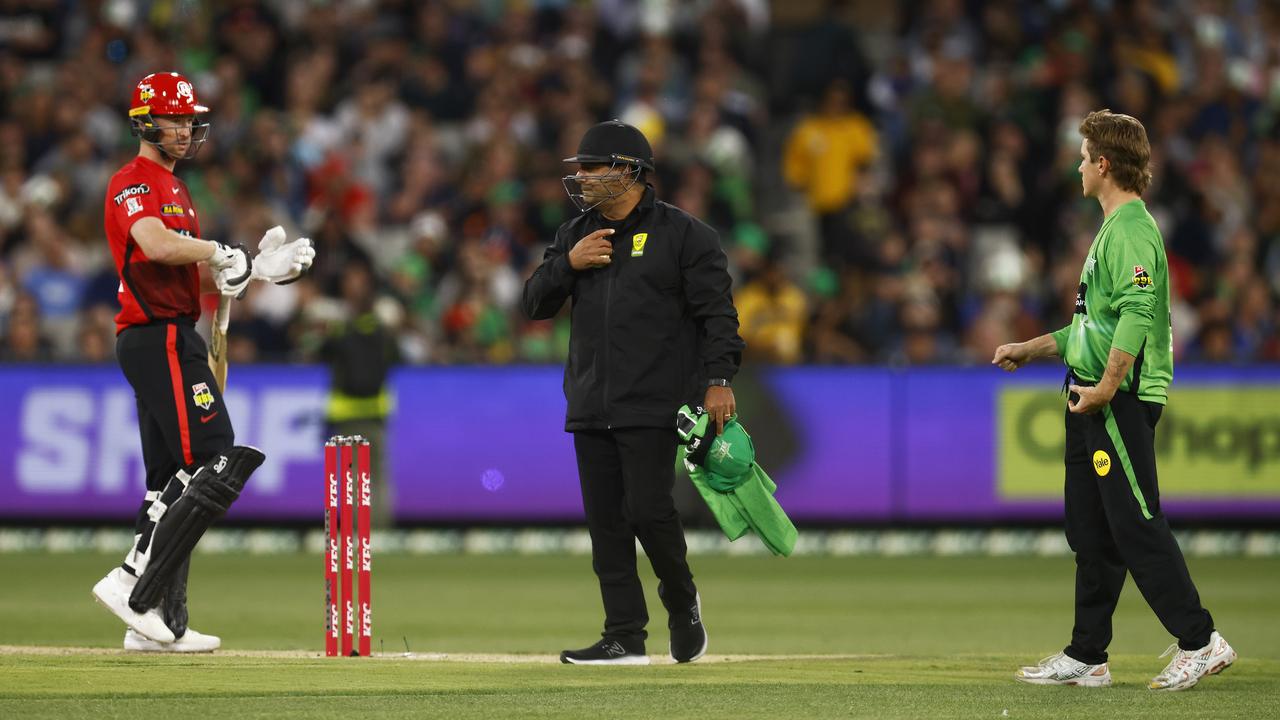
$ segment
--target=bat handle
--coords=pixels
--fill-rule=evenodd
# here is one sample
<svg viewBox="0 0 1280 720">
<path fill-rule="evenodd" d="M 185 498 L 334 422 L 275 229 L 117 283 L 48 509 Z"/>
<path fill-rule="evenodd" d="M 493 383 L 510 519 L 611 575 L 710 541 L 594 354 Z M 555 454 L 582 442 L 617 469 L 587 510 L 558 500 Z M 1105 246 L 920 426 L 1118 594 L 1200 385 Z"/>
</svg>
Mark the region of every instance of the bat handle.
<svg viewBox="0 0 1280 720">
<path fill-rule="evenodd" d="M 220 296 L 219 302 L 215 317 L 216 326 L 221 332 L 225 334 L 229 325 L 230 298 L 226 296 Z"/>
</svg>

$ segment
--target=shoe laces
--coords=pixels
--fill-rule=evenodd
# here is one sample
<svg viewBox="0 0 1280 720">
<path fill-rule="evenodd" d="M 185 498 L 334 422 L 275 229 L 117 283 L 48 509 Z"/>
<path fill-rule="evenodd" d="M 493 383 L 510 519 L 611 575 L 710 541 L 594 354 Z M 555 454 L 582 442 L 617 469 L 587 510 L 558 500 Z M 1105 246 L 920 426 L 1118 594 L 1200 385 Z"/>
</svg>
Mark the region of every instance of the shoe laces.
<svg viewBox="0 0 1280 720">
<path fill-rule="evenodd" d="M 1068 658 L 1064 653 L 1060 652 L 1041 659 L 1037 664 L 1040 667 L 1045 668 L 1059 664 L 1062 660 Z"/>
<path fill-rule="evenodd" d="M 1172 655 L 1173 658 L 1165 669 L 1162 675 L 1170 675 L 1175 672 L 1180 671 L 1192 663 L 1192 659 L 1196 653 L 1193 651 L 1187 651 L 1180 648 L 1176 642 L 1170 645 L 1159 657 L 1162 658 Z"/>
</svg>

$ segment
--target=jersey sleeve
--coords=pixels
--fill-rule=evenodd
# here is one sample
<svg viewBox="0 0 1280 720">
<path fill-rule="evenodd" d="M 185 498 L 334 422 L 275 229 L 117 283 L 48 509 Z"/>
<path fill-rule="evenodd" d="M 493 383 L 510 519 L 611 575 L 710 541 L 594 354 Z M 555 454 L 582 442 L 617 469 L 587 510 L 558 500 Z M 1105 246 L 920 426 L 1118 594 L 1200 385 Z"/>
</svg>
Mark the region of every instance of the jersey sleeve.
<svg viewBox="0 0 1280 720">
<path fill-rule="evenodd" d="M 1109 305 L 1118 317 L 1112 347 L 1132 355 L 1138 354 L 1153 322 L 1157 301 L 1155 282 L 1162 274 L 1157 264 L 1162 262 L 1157 244 L 1160 240 L 1158 235 L 1144 225 L 1133 223 L 1121 229 L 1108 245 L 1106 256 L 1108 273 L 1112 289 Z"/>
<path fill-rule="evenodd" d="M 1065 359 L 1069 335 L 1072 326 L 1069 324 L 1051 333 L 1050 336 L 1055 343 L 1057 355 L 1061 358 Z"/>
<path fill-rule="evenodd" d="M 113 193 L 107 204 L 107 211 L 123 235 L 127 239 L 133 224 L 143 217 L 153 217 L 162 218 L 161 207 L 158 189 L 148 182 L 139 178 L 127 178 L 121 184 L 120 189 Z"/>
<path fill-rule="evenodd" d="M 692 219 L 681 247 L 680 261 L 685 297 L 690 311 L 699 328 L 699 349 L 707 378 L 719 378 L 730 380 L 737 374 L 745 344 L 739 334 L 739 321 L 731 293 L 732 280 L 727 269 L 727 257 L 714 230 L 701 222 Z"/>
<path fill-rule="evenodd" d="M 559 228 L 554 242 L 546 248 L 542 262 L 526 282 L 523 291 L 523 303 L 526 314 L 530 319 L 537 320 L 548 319 L 554 316 L 567 299 L 572 295 L 576 282 L 577 273 L 572 268 L 568 256 L 573 244 L 566 224 Z"/>
</svg>

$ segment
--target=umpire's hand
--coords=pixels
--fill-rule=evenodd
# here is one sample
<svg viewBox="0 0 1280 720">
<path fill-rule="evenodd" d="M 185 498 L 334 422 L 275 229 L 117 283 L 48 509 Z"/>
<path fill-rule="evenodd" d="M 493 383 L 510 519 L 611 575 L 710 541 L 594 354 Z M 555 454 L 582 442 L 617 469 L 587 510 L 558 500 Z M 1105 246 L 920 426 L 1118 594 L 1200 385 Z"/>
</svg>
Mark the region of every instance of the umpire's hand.
<svg viewBox="0 0 1280 720">
<path fill-rule="evenodd" d="M 703 408 L 715 424 L 717 436 L 722 433 L 724 425 L 736 412 L 736 402 L 732 389 L 726 386 L 715 385 L 708 387 L 703 404 Z"/>
<path fill-rule="evenodd" d="M 569 252 L 569 261 L 572 268 L 577 271 L 604 267 L 610 264 L 613 251 L 613 244 L 606 238 L 616 232 L 612 229 L 600 229 L 580 239 Z"/>
</svg>

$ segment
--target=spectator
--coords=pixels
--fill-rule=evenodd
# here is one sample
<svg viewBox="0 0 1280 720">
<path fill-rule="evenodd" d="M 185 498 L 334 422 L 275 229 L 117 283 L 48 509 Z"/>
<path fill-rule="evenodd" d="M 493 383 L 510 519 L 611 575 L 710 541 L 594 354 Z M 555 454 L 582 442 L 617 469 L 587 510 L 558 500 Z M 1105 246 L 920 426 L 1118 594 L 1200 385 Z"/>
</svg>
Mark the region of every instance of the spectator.
<svg viewBox="0 0 1280 720">
<path fill-rule="evenodd" d="M 1077 126 L 1085 110 L 1107 106 L 1137 115 L 1149 128 L 1156 179 L 1145 197 L 1168 242 L 1176 356 L 1189 360 L 1275 361 L 1280 353 L 1280 91 L 1270 79 L 1280 74 L 1280 10 L 1272 3 L 1027 3 L 918 0 L 895 7 L 838 0 L 790 5 L 758 2 L 638 3 L 408 3 L 398 0 L 321 3 L 184 3 L 182 12 L 135 12 L 130 4 L 62 3 L 58 12 L 36 11 L 0 53 L 0 332 L 17 340 L 23 356 L 78 361 L 102 356 L 85 314 L 115 301 L 115 282 L 104 283 L 103 174 L 127 153 L 126 91 L 145 73 L 170 68 L 198 75 L 211 109 L 212 139 L 182 174 L 198 204 L 206 238 L 252 243 L 268 226 L 281 223 L 315 239 L 319 256 L 309 281 L 257 291 L 236 306 L 231 347 L 240 359 L 281 360 L 314 357 L 315 328 L 341 319 L 344 269 L 356 262 L 373 268 L 379 306 L 394 316 L 399 349 L 408 362 L 562 362 L 565 319 L 529 323 L 516 313 L 510 299 L 553 231 L 573 213 L 556 178 L 587 126 L 624 113 L 662 144 L 653 181 L 665 195 L 719 229 L 741 294 L 773 277 L 793 308 L 797 291 L 811 314 L 797 355 L 770 351 L 775 362 L 968 362 L 983 346 L 1060 327 L 1067 315 L 1098 211 L 1079 199 Z M 786 268 L 762 270 L 770 253 L 787 256 Z M 770 251 L 759 240 L 769 235 L 787 239 Z M 6 318 L 33 301 L 39 312 Z"/>
<path fill-rule="evenodd" d="M 784 268 L 775 255 L 766 259 L 760 274 L 737 292 L 735 299 L 740 321 L 740 335 L 746 343 L 745 355 L 753 362 L 777 364 L 796 364 L 802 360 L 808 312 L 806 295 L 796 284 L 787 278 Z"/>
<path fill-rule="evenodd" d="M 849 88 L 844 80 L 835 80 L 826 88 L 818 111 L 802 119 L 787 140 L 784 158 L 784 175 L 789 184 L 805 193 L 810 210 L 817 216 L 821 234 L 823 259 L 842 264 L 853 241 L 847 228 L 845 214 L 858 189 L 860 171 L 875 158 L 877 138 L 874 128 L 867 118 L 852 108 Z"/>
</svg>

